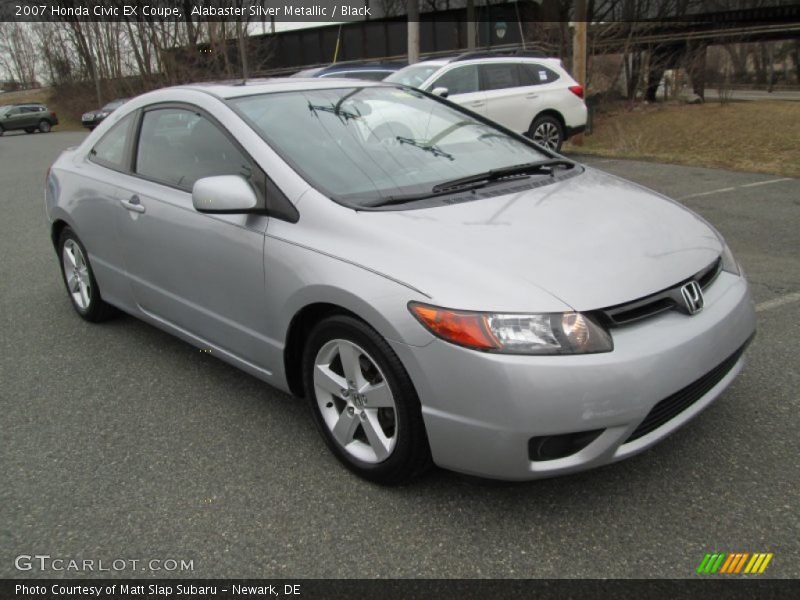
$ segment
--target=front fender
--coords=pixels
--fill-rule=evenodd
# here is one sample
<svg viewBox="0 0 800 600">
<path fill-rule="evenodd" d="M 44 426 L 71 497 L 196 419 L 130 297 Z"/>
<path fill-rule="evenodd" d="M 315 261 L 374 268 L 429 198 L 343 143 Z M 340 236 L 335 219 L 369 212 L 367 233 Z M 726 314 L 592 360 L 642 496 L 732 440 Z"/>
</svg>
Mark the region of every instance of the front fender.
<svg viewBox="0 0 800 600">
<path fill-rule="evenodd" d="M 414 300 L 422 301 L 429 300 L 425 294 L 394 280 L 347 261 L 275 237 L 267 236 L 265 247 L 265 279 L 269 313 L 277 316 L 272 337 L 285 342 L 289 326 L 294 316 L 304 308 L 312 304 L 323 303 L 335 305 L 355 314 L 369 324 L 385 339 L 415 346 L 425 346 L 433 340 L 433 336 L 421 326 L 408 310 L 408 302 Z"/>
</svg>

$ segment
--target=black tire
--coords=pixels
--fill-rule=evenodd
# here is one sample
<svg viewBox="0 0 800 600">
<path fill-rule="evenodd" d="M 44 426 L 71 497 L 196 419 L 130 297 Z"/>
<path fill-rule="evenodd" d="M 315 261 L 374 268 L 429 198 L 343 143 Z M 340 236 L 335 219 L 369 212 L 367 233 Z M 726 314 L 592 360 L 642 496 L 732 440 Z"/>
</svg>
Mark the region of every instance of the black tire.
<svg viewBox="0 0 800 600">
<path fill-rule="evenodd" d="M 302 362 L 305 395 L 317 427 L 333 454 L 350 470 L 366 480 L 385 485 L 400 484 L 421 476 L 432 464 L 429 446 L 421 412 L 420 402 L 412 382 L 396 354 L 379 334 L 364 322 L 346 315 L 334 315 L 323 320 L 313 328 L 305 345 Z M 333 436 L 320 411 L 314 384 L 314 365 L 319 352 L 330 340 L 346 340 L 362 348 L 377 365 L 394 397 L 395 411 L 396 442 L 394 448 L 385 460 L 375 463 L 361 461 L 347 452 Z"/>
<path fill-rule="evenodd" d="M 61 232 L 58 243 L 58 257 L 64 284 L 73 307 L 80 317 L 89 322 L 102 322 L 118 314 L 118 310 L 103 300 L 92 269 L 88 259 L 88 252 L 75 234 L 69 227 L 65 227 Z M 76 244 L 82 252 L 88 272 L 89 286 L 89 302 L 87 307 L 83 308 L 78 305 L 70 291 L 64 266 L 64 253 L 65 244 L 70 240 Z"/>
<path fill-rule="evenodd" d="M 36 128 L 32 127 L 29 127 L 24 129 L 27 134 L 33 134 L 36 130 Z"/>
<path fill-rule="evenodd" d="M 554 152 L 559 152 L 564 140 L 564 129 L 559 119 L 551 115 L 540 115 L 532 122 L 528 132 L 528 138 Z"/>
<path fill-rule="evenodd" d="M 43 119 L 39 122 L 38 129 L 43 133 L 49 133 L 51 130 L 51 126 L 50 122 L 44 119 Z"/>
<path fill-rule="evenodd" d="M 3 127 L 1 125 L 0 128 L 0 137 L 2 137 L 3 136 L 5 131 Z"/>
</svg>

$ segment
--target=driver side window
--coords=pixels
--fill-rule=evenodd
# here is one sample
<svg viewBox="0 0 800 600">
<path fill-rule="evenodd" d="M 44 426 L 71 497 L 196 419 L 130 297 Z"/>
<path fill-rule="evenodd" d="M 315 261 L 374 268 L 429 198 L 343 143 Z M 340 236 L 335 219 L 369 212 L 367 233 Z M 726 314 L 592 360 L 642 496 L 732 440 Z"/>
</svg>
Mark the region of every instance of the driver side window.
<svg viewBox="0 0 800 600">
<path fill-rule="evenodd" d="M 145 178 L 190 192 L 195 182 L 201 178 L 219 175 L 240 175 L 249 179 L 253 169 L 249 160 L 214 123 L 200 114 L 186 109 L 170 108 L 148 110 L 143 117 L 137 152 L 135 172 Z"/>
</svg>

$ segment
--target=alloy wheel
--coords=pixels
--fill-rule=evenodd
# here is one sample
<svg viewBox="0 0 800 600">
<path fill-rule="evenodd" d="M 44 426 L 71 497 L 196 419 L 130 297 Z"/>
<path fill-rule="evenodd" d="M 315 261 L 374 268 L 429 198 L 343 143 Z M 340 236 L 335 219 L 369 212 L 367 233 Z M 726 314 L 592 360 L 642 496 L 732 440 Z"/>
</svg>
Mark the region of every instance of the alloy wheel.
<svg viewBox="0 0 800 600">
<path fill-rule="evenodd" d="M 73 301 L 78 308 L 83 311 L 88 310 L 91 303 L 91 295 L 92 291 L 88 265 L 80 246 L 72 239 L 68 239 L 63 243 L 62 260 L 67 287 Z"/>
<path fill-rule="evenodd" d="M 362 348 L 350 341 L 342 339 L 333 339 L 323 345 L 315 357 L 313 376 L 316 399 L 323 419 L 337 444 L 351 456 L 363 462 L 373 464 L 383 462 L 391 455 L 397 443 L 397 410 L 394 396 L 385 377 L 374 359 Z"/>
<path fill-rule="evenodd" d="M 550 150 L 557 150 L 560 139 L 560 133 L 556 125 L 550 122 L 546 121 L 539 124 L 534 131 L 533 140 L 540 145 L 545 147 Z"/>
</svg>

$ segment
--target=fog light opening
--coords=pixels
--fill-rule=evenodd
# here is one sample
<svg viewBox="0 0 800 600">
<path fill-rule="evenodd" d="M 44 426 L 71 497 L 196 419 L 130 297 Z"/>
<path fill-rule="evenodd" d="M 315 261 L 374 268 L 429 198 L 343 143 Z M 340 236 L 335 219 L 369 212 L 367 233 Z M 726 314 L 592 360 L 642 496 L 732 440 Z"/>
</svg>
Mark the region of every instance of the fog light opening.
<svg viewBox="0 0 800 600">
<path fill-rule="evenodd" d="M 534 437 L 529 440 L 528 447 L 530 460 L 537 462 L 554 460 L 570 456 L 580 451 L 586 447 L 598 437 L 605 429 L 596 430 L 570 433 L 566 434 Z"/>
</svg>

